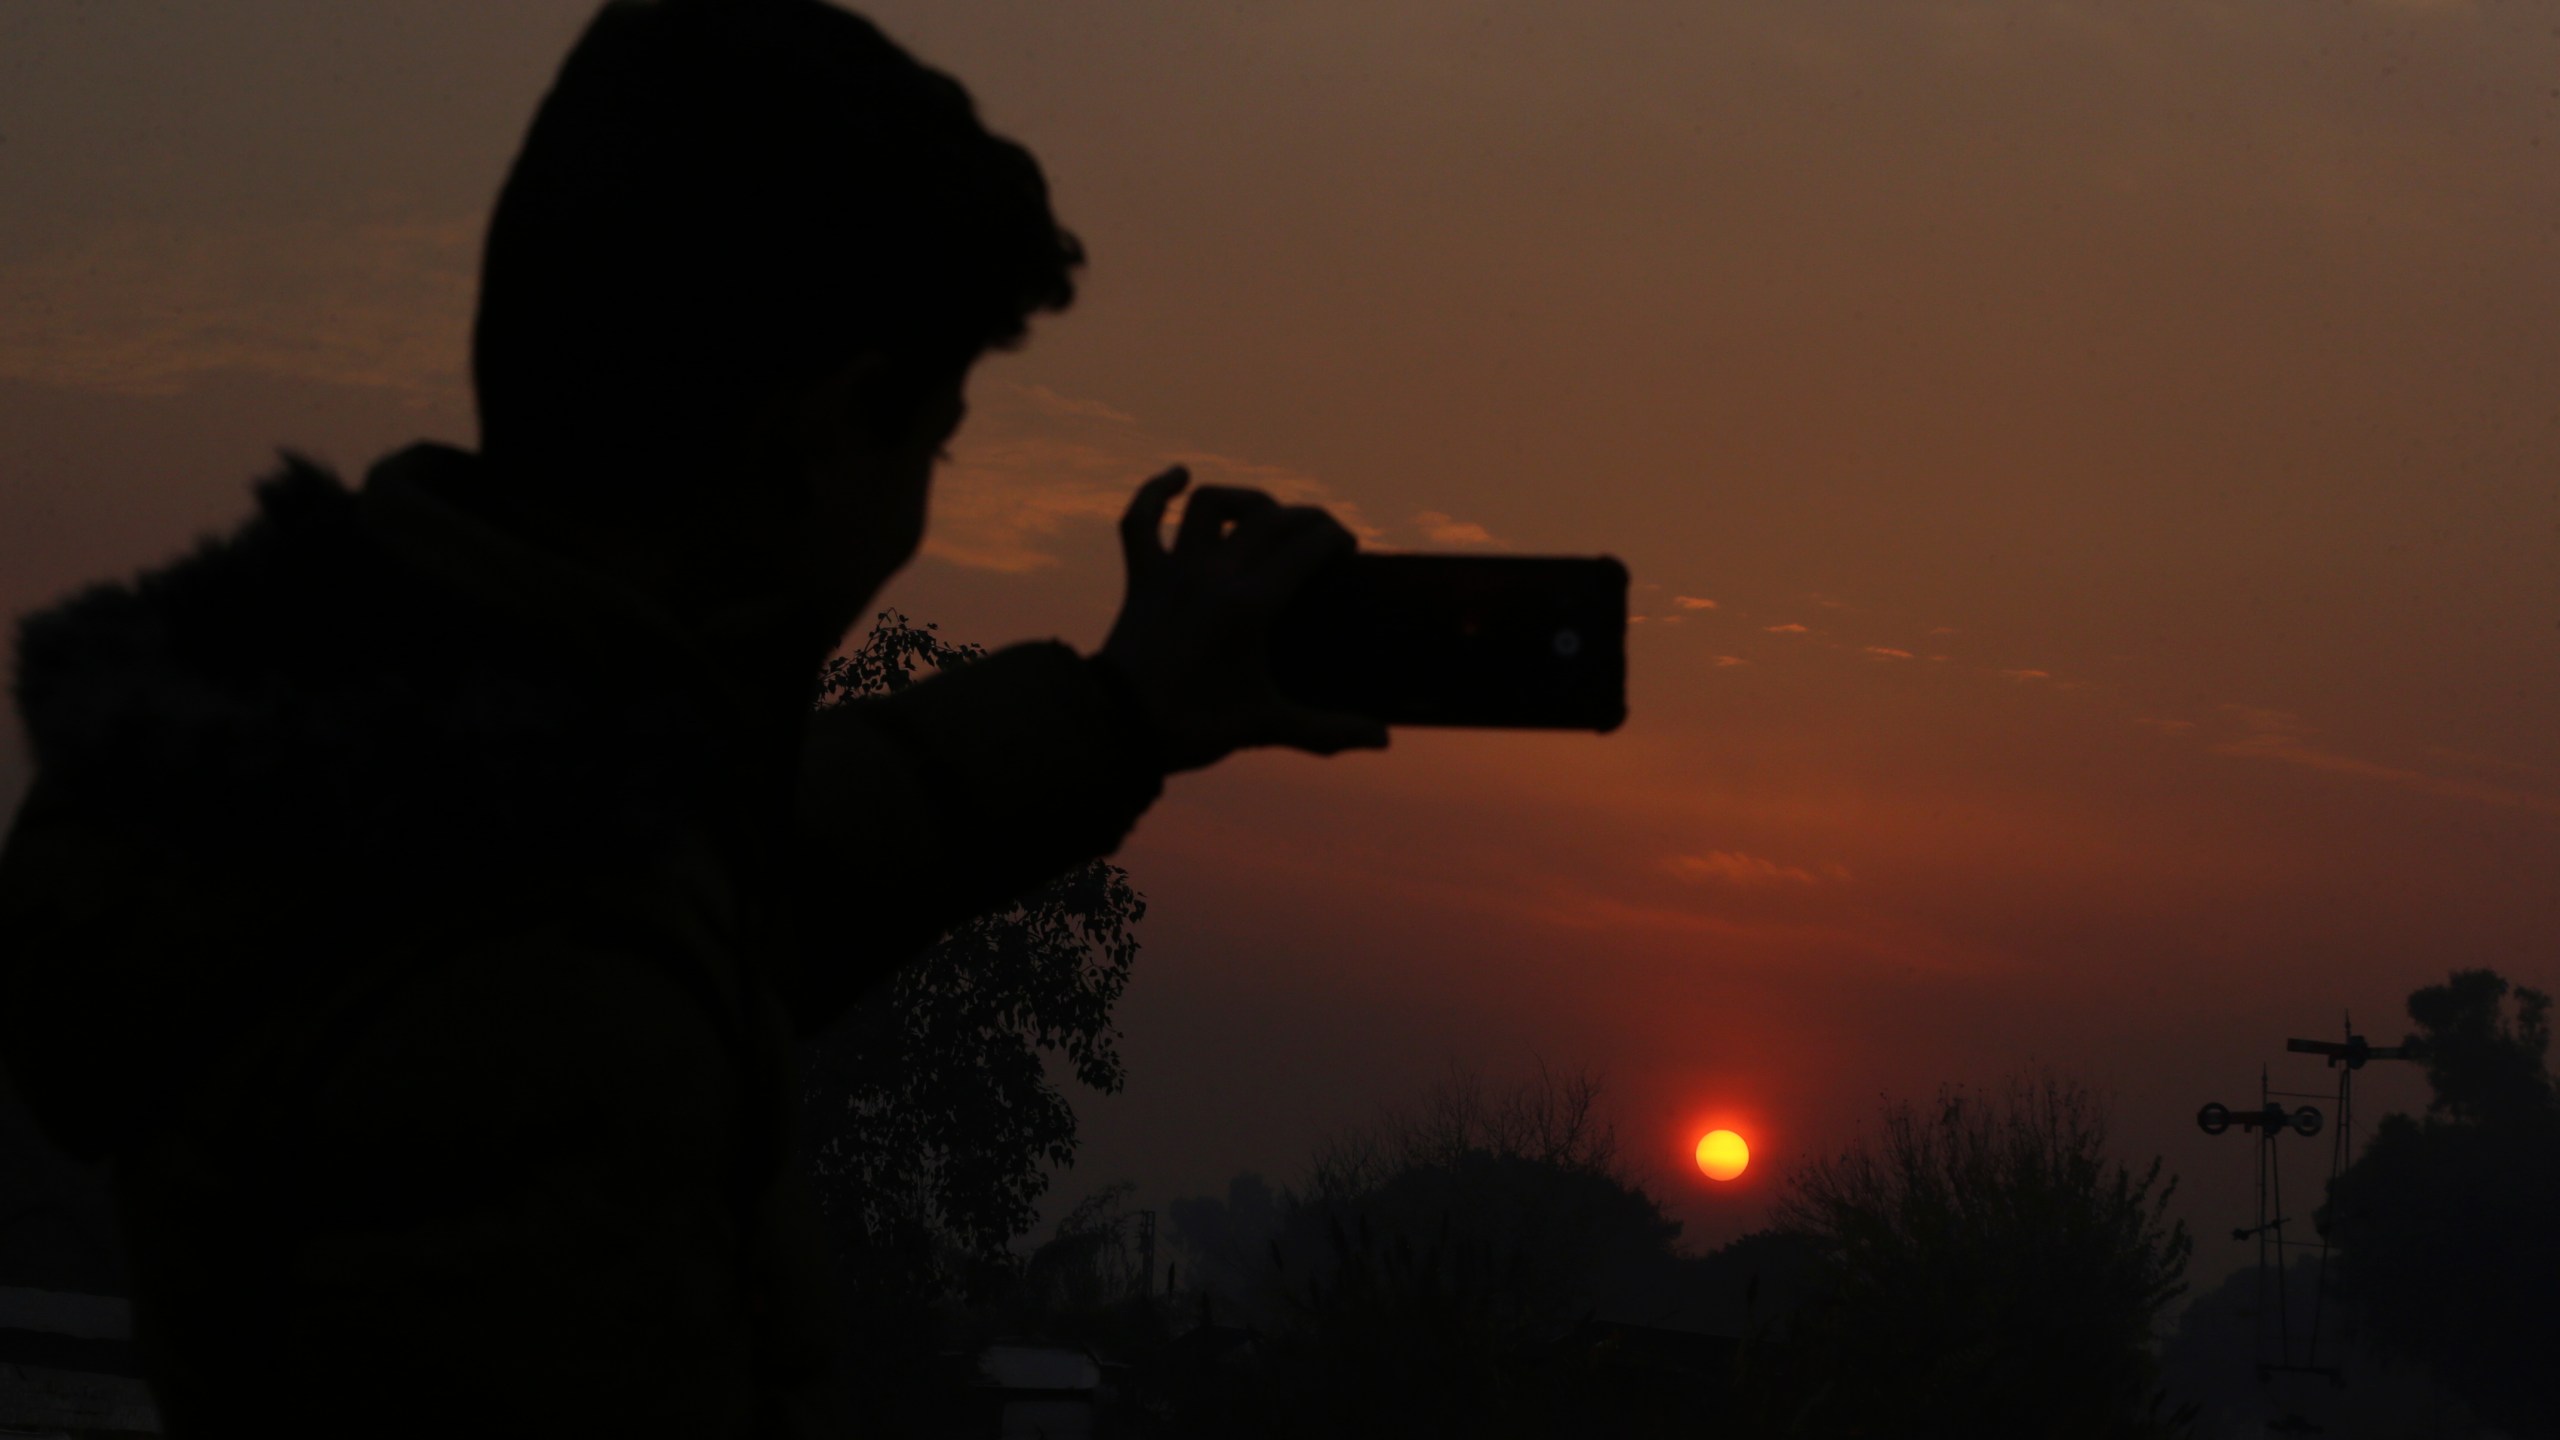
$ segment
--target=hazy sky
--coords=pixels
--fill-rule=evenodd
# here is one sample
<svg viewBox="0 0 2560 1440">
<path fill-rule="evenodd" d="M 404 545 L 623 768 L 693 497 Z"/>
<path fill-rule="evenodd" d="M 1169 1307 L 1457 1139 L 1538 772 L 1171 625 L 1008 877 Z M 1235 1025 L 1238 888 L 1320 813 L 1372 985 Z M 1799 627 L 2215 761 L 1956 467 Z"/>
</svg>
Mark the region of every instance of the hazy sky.
<svg viewBox="0 0 2560 1440">
<path fill-rule="evenodd" d="M 1625 1138 L 1705 1243 L 1753 1225 L 1789 1164 L 1852 1139 L 1877 1100 L 2049 1060 L 2113 1090 L 2128 1150 L 2183 1172 L 2202 1272 L 2241 1262 L 2249 1147 L 2194 1131 L 2195 1105 L 2325 1073 L 2280 1054 L 2288 1034 L 2400 1033 L 2399 998 L 2458 964 L 2560 983 L 2560 14 L 2539 0 L 2171 0 L 1059 5 L 903 1 L 868 10 L 1040 155 L 1093 260 L 1079 305 L 980 373 L 924 558 L 885 598 L 968 638 L 1099 641 L 1117 594 L 1108 523 L 1131 484 L 1167 461 L 1334 504 L 1385 544 L 1618 554 L 1638 579 L 1629 725 L 1609 738 L 1404 732 L 1383 757 L 1258 756 L 1177 783 L 1121 857 L 1153 904 L 1126 1007 L 1129 1092 L 1087 1109 L 1087 1156 L 1061 1193 L 1134 1176 L 1154 1203 L 1253 1166 L 1286 1178 L 1318 1137 L 1458 1063 L 1604 1066 Z M 234 522 L 271 447 L 289 443 L 355 469 L 410 437 L 473 438 L 462 367 L 478 233 L 508 157 L 587 4 L 14 1 L 0 12 L 0 595 L 10 614 Z M 1683 1158 L 1707 1120 L 1745 1128 L 1760 1164 L 1714 1194 Z M 2418 1097 L 2413 1077 L 2374 1070 L 2365 1104 Z M 0 806 L 24 787 L 15 741 L 0 762 Z"/>
</svg>

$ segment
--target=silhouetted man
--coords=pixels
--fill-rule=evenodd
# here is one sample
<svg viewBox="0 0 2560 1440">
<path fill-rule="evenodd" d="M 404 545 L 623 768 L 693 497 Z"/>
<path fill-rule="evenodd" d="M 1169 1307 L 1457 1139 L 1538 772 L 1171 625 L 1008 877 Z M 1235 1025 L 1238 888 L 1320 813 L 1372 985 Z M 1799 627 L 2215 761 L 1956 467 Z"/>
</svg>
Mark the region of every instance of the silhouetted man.
<svg viewBox="0 0 2560 1440">
<path fill-rule="evenodd" d="M 12 1080 L 61 1146 L 111 1165 L 135 1276 L 135 1332 L 172 1434 L 844 1434 L 859 1409 L 831 1396 L 814 1217 L 788 1161 L 797 1040 L 950 924 L 1116 846 L 1169 774 L 1257 743 L 1326 751 L 1385 743 L 1377 724 L 1284 704 L 1259 659 L 1259 627 L 1307 574 L 1354 543 L 1330 517 L 1239 490 L 1197 492 L 1170 547 L 1159 532 L 1179 471 L 1141 486 L 1125 520 L 1129 598 L 1099 656 L 1028 643 L 884 700 L 812 715 L 815 672 L 920 539 L 936 451 L 958 427 L 969 366 L 1069 300 L 1080 247 L 1054 220 L 1033 158 L 981 128 L 967 94 L 853 16 L 809 0 L 620 0 L 602 11 L 562 69 L 500 198 L 489 234 L 474 351 L 481 452 L 420 444 L 378 463 L 357 491 L 299 460 L 257 488 L 258 513 L 234 536 L 127 586 L 101 586 L 23 624 L 17 695 L 39 766 L 0 873 L 0 1040 Z M 816 908 L 865 917 L 861 933 L 813 933 Z"/>
</svg>

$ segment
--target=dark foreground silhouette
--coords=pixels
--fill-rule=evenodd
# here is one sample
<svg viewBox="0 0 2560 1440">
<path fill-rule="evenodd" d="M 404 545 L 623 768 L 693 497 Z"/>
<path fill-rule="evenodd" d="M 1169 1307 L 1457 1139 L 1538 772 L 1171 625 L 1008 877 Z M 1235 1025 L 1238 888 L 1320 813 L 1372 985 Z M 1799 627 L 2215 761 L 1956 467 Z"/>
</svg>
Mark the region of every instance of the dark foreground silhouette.
<svg viewBox="0 0 2560 1440">
<path fill-rule="evenodd" d="M 1330 517 L 1246 491 L 1200 491 L 1169 547 L 1159 531 L 1179 470 L 1141 487 L 1126 523 L 1130 599 L 1099 656 L 1028 643 L 891 695 L 812 713 L 821 665 L 885 580 L 916 551 L 935 454 L 959 424 L 968 367 L 1071 299 L 1080 247 L 1054 220 L 1032 157 L 980 127 L 966 93 L 853 16 L 807 0 L 665 0 L 608 5 L 567 60 L 499 200 L 489 237 L 473 355 L 481 450 L 420 444 L 374 465 L 358 489 L 301 460 L 264 482 L 239 533 L 127 585 L 100 586 L 24 623 L 16 695 L 39 766 L 0 869 L 0 1047 L 13 1083 L 56 1145 L 109 1166 L 133 1283 L 133 1339 L 171 1434 L 849 1434 L 862 1417 L 829 1373 L 836 1350 L 806 1183 L 792 1165 L 799 1041 L 946 928 L 1114 848 L 1172 773 L 1259 743 L 1328 751 L 1385 743 L 1375 723 L 1287 705 L 1260 666 L 1257 631 L 1305 578 L 1354 543 Z"/>
</svg>

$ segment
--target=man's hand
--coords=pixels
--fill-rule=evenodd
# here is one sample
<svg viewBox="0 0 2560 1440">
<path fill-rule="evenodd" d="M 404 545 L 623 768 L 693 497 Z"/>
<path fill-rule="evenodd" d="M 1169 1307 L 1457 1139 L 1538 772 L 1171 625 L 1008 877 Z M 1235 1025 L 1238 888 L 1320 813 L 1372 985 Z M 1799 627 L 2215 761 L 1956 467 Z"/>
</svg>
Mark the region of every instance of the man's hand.
<svg viewBox="0 0 2560 1440">
<path fill-rule="evenodd" d="M 1187 470 L 1177 466 L 1144 483 L 1120 522 L 1128 576 L 1125 604 L 1098 658 L 1121 673 L 1156 732 L 1168 773 L 1200 768 L 1241 747 L 1280 744 L 1319 754 L 1388 745 L 1387 727 L 1374 719 L 1310 709 L 1284 698 L 1270 675 L 1264 643 L 1270 621 L 1318 569 L 1356 549 L 1356 538 L 1327 512 L 1314 506 L 1283 506 L 1263 491 L 1206 486 L 1193 494 L 1171 548 L 1162 543 L 1162 523 L 1170 501 L 1190 484 Z"/>
</svg>

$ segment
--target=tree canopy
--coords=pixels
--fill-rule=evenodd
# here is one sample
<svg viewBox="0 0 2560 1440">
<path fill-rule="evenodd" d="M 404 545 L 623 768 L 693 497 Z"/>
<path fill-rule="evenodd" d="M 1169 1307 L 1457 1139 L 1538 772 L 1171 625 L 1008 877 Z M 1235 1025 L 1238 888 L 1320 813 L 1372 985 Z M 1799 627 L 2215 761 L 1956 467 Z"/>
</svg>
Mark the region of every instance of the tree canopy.
<svg viewBox="0 0 2560 1440">
<path fill-rule="evenodd" d="M 1074 1107 L 1049 1074 L 1053 1060 L 1088 1089 L 1114 1093 L 1124 1078 L 1112 1015 L 1134 963 L 1145 902 L 1120 868 L 1096 860 L 957 928 L 912 961 L 817 1043 L 808 1074 L 805 1119 L 823 1206 L 871 1315 L 895 1315 L 897 1304 L 1001 1285 L 1016 1269 L 1010 1245 L 1030 1229 L 1051 1168 L 1072 1164 L 1077 1146 Z M 821 708 L 902 689 L 927 673 L 970 663 L 986 653 L 892 611 L 883 613 L 860 648 L 829 663 L 816 698 Z"/>
<path fill-rule="evenodd" d="M 1764 1430 L 1785 1434 L 2140 1436 L 2167 1432 L 2152 1335 L 2163 1308 L 2182 1292 L 2190 1238 L 2166 1213 L 2175 1185 L 2156 1158 L 2137 1169 L 2111 1155 L 2107 1107 L 2085 1086 L 2051 1075 L 2014 1080 L 1987 1096 L 1950 1088 L 1929 1105 L 1894 1103 L 1884 1111 L 1880 1136 L 1803 1170 L 1774 1213 L 1779 1232 L 1803 1240 L 1814 1256 L 1813 1298 L 1752 1345 L 1745 1382 Z"/>
<path fill-rule="evenodd" d="M 1680 1228 L 1621 1162 L 1592 1074 L 1542 1071 L 1516 1084 L 1495 1085 L 1455 1072 L 1413 1108 L 1385 1112 L 1374 1124 L 1338 1135 L 1321 1150 L 1304 1184 L 1270 1202 L 1267 1186 L 1240 1176 L 1226 1204 L 1204 1199 L 1175 1206 L 1176 1223 L 1219 1277 L 1235 1275 L 1238 1240 L 1258 1238 L 1264 1251 L 1249 1293 L 1234 1309 L 1258 1331 L 1253 1365 L 1228 1370 L 1186 1406 L 1193 1433 L 1245 1436 L 1456 1434 L 1517 1437 L 1688 1434 L 1709 1412 L 1699 1399 L 1719 1378 L 1720 1351 L 1686 1371 L 1631 1364 L 1616 1336 L 1667 1317 L 1694 1262 L 1673 1251 Z"/>
<path fill-rule="evenodd" d="M 2560 1386 L 2551 1382 L 2552 1355 L 2560 1352 L 2560 1229 L 2560 1107 L 2550 1063 L 2550 997 L 2476 968 L 2412 993 L 2407 1010 L 2417 1028 L 2406 1041 L 2425 1057 L 2433 1096 L 2425 1117 L 2391 1114 L 2332 1190 L 2323 1217 L 2337 1250 L 2341 1283 L 2367 1329 L 2389 1352 L 2418 1359 L 2483 1418 L 2520 1435 L 2560 1436 Z"/>
</svg>

